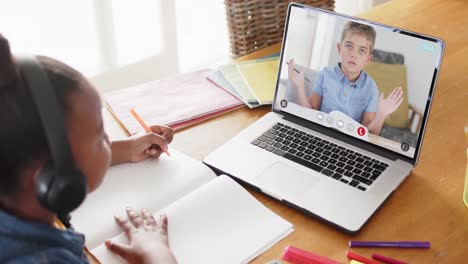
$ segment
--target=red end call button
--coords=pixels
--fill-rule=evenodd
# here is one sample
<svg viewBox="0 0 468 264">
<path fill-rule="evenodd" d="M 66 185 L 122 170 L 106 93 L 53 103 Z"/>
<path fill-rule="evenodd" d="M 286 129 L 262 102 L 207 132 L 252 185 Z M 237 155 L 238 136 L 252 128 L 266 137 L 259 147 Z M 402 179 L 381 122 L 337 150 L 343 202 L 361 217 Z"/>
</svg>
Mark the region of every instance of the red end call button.
<svg viewBox="0 0 468 264">
<path fill-rule="evenodd" d="M 364 136 L 366 132 L 364 127 L 359 127 L 357 130 L 358 135 L 360 136 Z"/>
</svg>

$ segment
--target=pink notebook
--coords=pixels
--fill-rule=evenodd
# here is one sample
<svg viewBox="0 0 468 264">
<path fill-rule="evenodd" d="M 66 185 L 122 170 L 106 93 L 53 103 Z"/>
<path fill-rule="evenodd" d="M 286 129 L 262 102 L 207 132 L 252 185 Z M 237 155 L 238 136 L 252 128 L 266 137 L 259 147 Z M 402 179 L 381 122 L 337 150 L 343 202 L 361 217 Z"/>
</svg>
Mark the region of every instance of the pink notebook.
<svg viewBox="0 0 468 264">
<path fill-rule="evenodd" d="M 205 69 L 176 76 L 171 78 L 154 81 L 123 89 L 105 94 L 104 98 L 109 109 L 123 125 L 131 135 L 144 130 L 128 111 L 133 107 L 136 111 L 148 125 L 165 125 L 170 126 L 177 130 L 205 120 L 231 110 L 236 109 L 244 105 L 241 101 L 213 83 L 206 79 L 207 74 L 213 71 L 209 69 Z"/>
</svg>

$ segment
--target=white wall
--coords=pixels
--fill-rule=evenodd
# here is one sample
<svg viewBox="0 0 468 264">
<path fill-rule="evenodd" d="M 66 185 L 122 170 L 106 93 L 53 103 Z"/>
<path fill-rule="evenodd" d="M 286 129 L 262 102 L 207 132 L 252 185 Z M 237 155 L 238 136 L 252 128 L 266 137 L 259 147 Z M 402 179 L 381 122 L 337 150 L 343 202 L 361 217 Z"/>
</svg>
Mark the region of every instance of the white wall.
<svg viewBox="0 0 468 264">
<path fill-rule="evenodd" d="M 316 32 L 317 20 L 317 15 L 313 14 L 301 9 L 296 9 L 292 11 L 298 14 L 291 14 L 291 19 L 288 26 L 288 32 L 287 41 L 285 44 L 285 52 L 284 58 L 286 61 L 293 58 L 296 65 L 297 64 L 304 65 L 308 65 L 311 58 L 312 53 L 312 49 L 308 47 L 312 47 L 314 42 Z M 282 77 L 284 72 L 287 76 L 287 67 L 282 66 Z"/>
</svg>

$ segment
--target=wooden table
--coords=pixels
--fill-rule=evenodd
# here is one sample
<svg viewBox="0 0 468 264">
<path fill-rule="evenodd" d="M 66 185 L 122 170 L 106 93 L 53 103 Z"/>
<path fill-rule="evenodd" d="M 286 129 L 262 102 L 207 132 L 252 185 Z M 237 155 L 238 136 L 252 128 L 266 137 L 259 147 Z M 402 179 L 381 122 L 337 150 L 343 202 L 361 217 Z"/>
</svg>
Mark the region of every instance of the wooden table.
<svg viewBox="0 0 468 264">
<path fill-rule="evenodd" d="M 347 264 L 345 255 L 349 240 L 423 240 L 432 242 L 431 248 L 427 250 L 381 249 L 352 249 L 356 252 L 369 257 L 373 252 L 391 256 L 410 263 L 468 263 L 468 209 L 463 205 L 462 197 L 466 164 L 466 153 L 463 127 L 468 121 L 468 1 L 462 0 L 445 1 L 431 0 L 394 0 L 368 11 L 360 16 L 363 18 L 439 37 L 445 40 L 446 48 L 419 163 L 410 176 L 388 200 L 358 235 L 352 236 L 343 233 L 315 219 L 290 208 L 260 193 L 250 190 L 253 195 L 268 207 L 294 225 L 295 231 L 256 259 L 252 263 L 264 263 L 273 259 L 280 259 L 285 246 L 293 245 Z M 200 160 L 270 110 L 270 106 L 253 109 L 243 108 L 177 133 L 172 146 Z M 278 45 L 269 50 L 280 49 Z"/>
</svg>

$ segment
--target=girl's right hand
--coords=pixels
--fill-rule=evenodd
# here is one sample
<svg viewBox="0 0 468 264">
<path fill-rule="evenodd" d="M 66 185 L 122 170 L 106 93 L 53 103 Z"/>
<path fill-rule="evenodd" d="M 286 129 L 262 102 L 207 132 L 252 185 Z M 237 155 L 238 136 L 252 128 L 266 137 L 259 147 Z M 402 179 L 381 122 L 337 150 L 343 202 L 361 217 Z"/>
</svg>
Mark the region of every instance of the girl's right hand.
<svg viewBox="0 0 468 264">
<path fill-rule="evenodd" d="M 161 216 L 159 223 L 156 221 L 153 215 L 144 209 L 139 212 L 134 211 L 131 207 L 126 208 L 128 219 L 124 219 L 120 217 L 115 217 L 116 223 L 122 228 L 128 239 L 130 244 L 130 245 L 113 242 L 110 239 L 105 242 L 106 247 L 111 251 L 124 259 L 129 263 L 166 263 L 171 264 L 177 262 L 173 254 L 169 248 L 168 233 L 168 221 L 165 215 Z"/>
<path fill-rule="evenodd" d="M 302 72 L 298 72 L 297 69 L 294 68 L 294 59 L 291 59 L 287 62 L 288 66 L 288 76 L 289 78 L 297 89 L 305 89 L 305 82 L 304 73 Z"/>
</svg>

